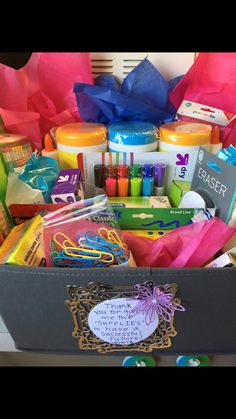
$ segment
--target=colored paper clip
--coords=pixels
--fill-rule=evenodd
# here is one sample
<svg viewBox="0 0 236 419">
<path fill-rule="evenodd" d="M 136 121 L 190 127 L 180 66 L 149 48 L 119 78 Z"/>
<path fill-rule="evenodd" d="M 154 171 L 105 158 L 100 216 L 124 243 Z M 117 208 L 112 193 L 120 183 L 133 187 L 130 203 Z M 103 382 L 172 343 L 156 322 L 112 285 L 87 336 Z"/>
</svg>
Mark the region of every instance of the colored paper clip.
<svg viewBox="0 0 236 419">
<path fill-rule="evenodd" d="M 109 266 L 111 263 L 111 259 L 107 261 L 107 255 L 102 258 L 98 259 L 97 259 L 90 257 L 91 258 L 77 257 L 73 256 L 73 257 L 65 255 L 65 251 L 62 251 L 59 255 L 54 258 L 53 261 L 54 266 L 73 267 L 87 267 L 85 268 L 92 267 L 102 267 Z"/>
<path fill-rule="evenodd" d="M 88 260 L 78 261 L 73 259 L 73 261 L 66 260 L 62 257 L 60 256 L 58 256 L 54 258 L 53 262 L 55 267 L 63 267 L 70 268 L 68 267 L 75 268 L 87 268 L 94 267 L 94 261 L 90 260 Z"/>
<path fill-rule="evenodd" d="M 56 233 L 50 243 L 50 259 L 54 266 L 63 267 L 89 268 L 92 267 L 106 267 L 112 264 L 120 264 L 126 262 L 128 259 L 128 249 L 126 244 L 122 242 L 118 234 L 115 230 L 109 230 L 105 228 L 100 228 L 98 234 L 92 231 L 86 232 L 83 236 L 79 235 L 77 245 L 67 236 L 61 232 Z"/>
<path fill-rule="evenodd" d="M 73 248 L 69 248 L 69 247 L 64 250 L 64 254 L 67 256 L 73 257 L 77 259 L 77 260 L 84 259 L 90 259 L 95 260 L 100 259 L 101 262 L 107 263 L 111 263 L 114 261 L 114 257 L 111 253 L 105 252 L 98 250 L 89 249 L 81 247 Z M 104 260 L 101 258 L 105 257 L 105 259 Z"/>
<path fill-rule="evenodd" d="M 108 241 L 112 243 L 113 244 L 117 244 L 122 247 L 125 251 L 128 251 L 128 246 L 124 243 L 122 242 L 120 237 L 116 231 L 114 230 L 109 230 L 103 227 L 101 227 L 98 231 L 98 235 Z M 107 235 L 104 237 L 103 231 Z"/>
<path fill-rule="evenodd" d="M 50 249 L 51 249 L 50 255 L 50 259 L 53 263 L 54 258 L 60 253 L 57 247 L 55 242 L 52 239 L 49 244 Z"/>
<path fill-rule="evenodd" d="M 63 233 L 61 232 L 57 232 L 54 236 L 54 240 L 57 245 L 63 249 L 67 248 L 68 247 L 74 247 L 76 248 L 77 246 L 70 238 Z M 62 241 L 61 242 L 58 238 L 59 235 L 62 239 L 65 239 Z"/>
<path fill-rule="evenodd" d="M 80 238 L 79 240 L 80 246 L 81 244 L 84 246 L 89 248 L 90 247 L 107 252 L 107 251 L 113 254 L 115 262 L 119 264 L 124 262 L 128 260 L 128 255 L 124 254 L 124 250 L 120 245 L 112 243 L 97 235 L 92 232 L 87 232 L 84 238 Z"/>
<path fill-rule="evenodd" d="M 115 244 L 115 245 L 94 233 L 95 232 L 89 231 L 86 234 L 85 232 L 85 236 L 79 239 L 79 244 L 82 245 L 90 247 L 89 246 L 93 247 L 95 249 L 100 249 L 105 251 L 107 250 L 109 251 L 114 250 L 112 251 L 117 251 L 120 247 Z"/>
</svg>

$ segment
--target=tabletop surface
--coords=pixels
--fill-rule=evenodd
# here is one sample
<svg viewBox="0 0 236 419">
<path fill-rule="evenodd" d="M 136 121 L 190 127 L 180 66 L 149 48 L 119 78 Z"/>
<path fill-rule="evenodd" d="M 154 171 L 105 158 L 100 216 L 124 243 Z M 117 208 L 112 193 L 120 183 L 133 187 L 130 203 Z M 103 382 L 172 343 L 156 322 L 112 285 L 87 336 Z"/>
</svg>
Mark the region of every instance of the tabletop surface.
<svg viewBox="0 0 236 419">
<path fill-rule="evenodd" d="M 0 315 L 0 352 L 16 352 L 17 350 L 15 347 L 14 341 L 13 340 L 4 323 Z"/>
</svg>

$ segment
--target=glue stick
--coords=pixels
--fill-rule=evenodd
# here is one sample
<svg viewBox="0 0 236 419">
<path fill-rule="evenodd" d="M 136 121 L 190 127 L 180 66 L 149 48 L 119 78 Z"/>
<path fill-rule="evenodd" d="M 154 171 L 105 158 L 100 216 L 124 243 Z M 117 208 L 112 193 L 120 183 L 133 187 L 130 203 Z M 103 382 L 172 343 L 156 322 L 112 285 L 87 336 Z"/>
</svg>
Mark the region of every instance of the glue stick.
<svg viewBox="0 0 236 419">
<path fill-rule="evenodd" d="M 222 148 L 222 143 L 220 141 L 220 132 L 218 126 L 217 126 L 213 128 L 212 133 L 210 144 L 210 149 L 209 151 L 214 154 L 217 154 Z"/>
<path fill-rule="evenodd" d="M 56 150 L 53 146 L 53 142 L 51 136 L 48 134 L 46 134 L 44 140 L 44 148 L 42 151 L 42 156 L 47 157 L 54 158 L 52 159 L 58 160 L 58 156 L 57 149 Z"/>
</svg>

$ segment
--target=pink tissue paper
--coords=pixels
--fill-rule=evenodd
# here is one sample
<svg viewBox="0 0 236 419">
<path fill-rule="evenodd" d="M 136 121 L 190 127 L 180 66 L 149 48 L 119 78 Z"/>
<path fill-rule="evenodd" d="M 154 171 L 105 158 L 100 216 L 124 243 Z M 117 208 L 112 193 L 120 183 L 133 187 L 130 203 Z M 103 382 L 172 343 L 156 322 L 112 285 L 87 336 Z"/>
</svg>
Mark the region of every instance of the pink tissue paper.
<svg viewBox="0 0 236 419">
<path fill-rule="evenodd" d="M 81 82 L 93 84 L 93 80 L 91 70 L 89 53 L 33 53 L 25 66 L 18 70 L 9 67 L 0 63 L 0 115 L 2 118 L 6 129 L 10 132 L 24 135 L 31 139 L 33 148 L 40 150 L 42 149 L 42 137 L 53 127 L 82 120 L 81 119 L 77 107 L 75 96 L 73 92 L 73 86 L 75 82 Z"/>
</svg>

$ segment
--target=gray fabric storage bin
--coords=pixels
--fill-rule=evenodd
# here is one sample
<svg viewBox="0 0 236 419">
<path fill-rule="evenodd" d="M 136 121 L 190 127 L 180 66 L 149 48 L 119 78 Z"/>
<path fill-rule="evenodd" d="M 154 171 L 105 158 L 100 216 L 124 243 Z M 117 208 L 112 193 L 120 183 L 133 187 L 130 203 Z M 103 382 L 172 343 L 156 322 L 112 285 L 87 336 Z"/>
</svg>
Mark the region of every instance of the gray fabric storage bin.
<svg viewBox="0 0 236 419">
<path fill-rule="evenodd" d="M 91 282 L 114 285 L 132 285 L 150 280 L 157 284 L 165 284 L 176 283 L 178 288 L 176 297 L 180 298 L 186 310 L 185 312 L 176 312 L 174 324 L 178 334 L 172 340 L 172 347 L 154 352 L 162 354 L 226 353 L 236 353 L 236 313 L 235 306 L 236 284 L 236 270 L 232 268 L 212 269 L 161 269 L 137 268 L 120 270 L 112 269 L 83 269 L 29 268 L 13 266 L 0 266 L 0 313 L 19 350 L 39 352 L 93 355 L 98 354 L 97 351 L 79 349 L 77 340 L 72 336 L 73 326 L 72 316 L 65 303 L 68 298 L 67 285 L 87 286 Z"/>
</svg>

